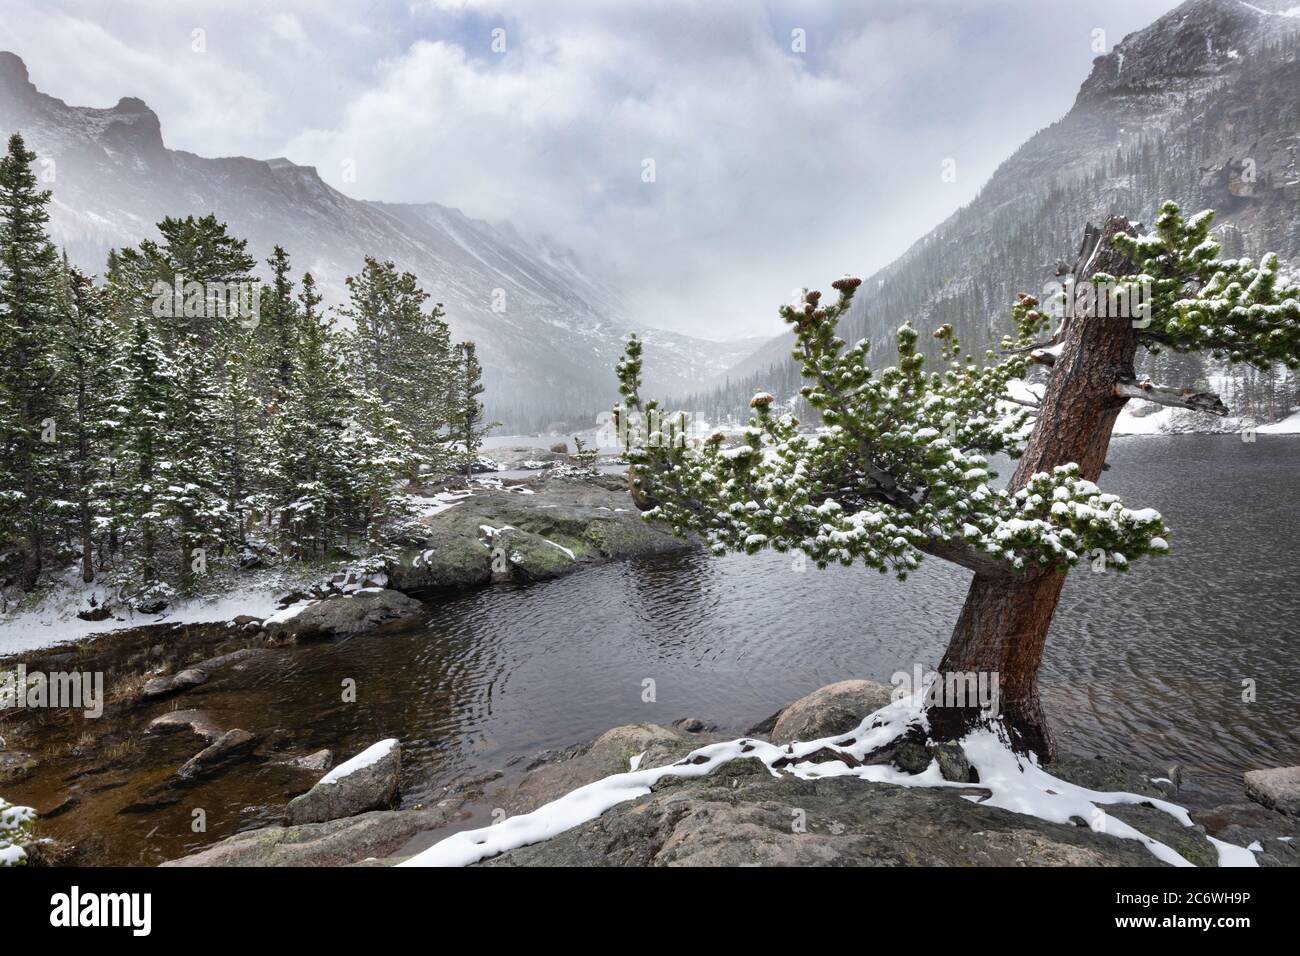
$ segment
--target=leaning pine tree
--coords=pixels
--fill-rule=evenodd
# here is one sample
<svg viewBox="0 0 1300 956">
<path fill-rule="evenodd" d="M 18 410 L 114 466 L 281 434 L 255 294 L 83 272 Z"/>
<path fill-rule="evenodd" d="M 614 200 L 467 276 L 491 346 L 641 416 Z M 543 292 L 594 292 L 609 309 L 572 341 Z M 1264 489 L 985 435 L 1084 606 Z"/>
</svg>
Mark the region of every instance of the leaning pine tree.
<svg viewBox="0 0 1300 956">
<path fill-rule="evenodd" d="M 1073 274 L 1074 283 L 1113 291 L 1056 316 L 1032 297 L 1022 295 L 1012 311 L 1019 333 L 981 363 L 962 353 L 950 326 L 937 329 L 944 366 L 928 372 L 910 322 L 897 331 L 898 363 L 877 374 L 869 366 L 867 341 L 849 347 L 835 335 L 838 320 L 848 311 L 860 279 L 837 280 L 838 301 L 825 305 L 815 290 L 780 313 L 794 328 L 806 399 L 828 427 L 816 436 L 801 434 L 792 416 L 773 414 L 771 395 L 759 394 L 750 403 L 755 413 L 739 444 L 728 447 L 721 432 L 696 445 L 684 440 L 684 415 L 661 416 L 655 403 L 640 400 L 641 343 L 633 337 L 618 369 L 628 422 L 640 421 L 645 432 L 629 446 L 634 494 L 647 517 L 668 520 L 678 533 L 701 532 L 718 552 L 798 549 L 821 565 L 860 563 L 903 578 L 926 556 L 943 558 L 975 573 L 939 671 L 940 682 L 975 672 L 998 675 L 1001 719 L 1013 747 L 1051 760 L 1055 745 L 1040 704 L 1036 674 L 1067 570 L 1081 561 L 1101 558 L 1118 571 L 1140 556 L 1167 551 L 1163 519 L 1152 509 L 1134 510 L 1098 488 L 1113 424 L 1129 399 L 1226 414 L 1216 396 L 1139 381 L 1133 370 L 1137 348 L 1210 353 L 1263 368 L 1300 365 L 1300 288 L 1278 277 L 1278 258 L 1220 260 L 1209 211 L 1185 220 L 1174 203 L 1163 205 L 1153 234 L 1139 236 L 1130 221 L 1113 216 L 1101 231 L 1089 226 Z M 968 707 L 932 705 L 926 713 L 932 740 L 954 740 L 993 716 Z M 1023 380 L 1034 362 L 1048 367 L 1048 379 L 1040 399 L 1027 409 L 1007 394 L 1012 380 Z M 1008 485 L 997 489 L 986 457 L 999 452 L 1019 461 Z M 1128 300 L 1144 305 L 1117 318 L 1098 305 Z"/>
</svg>

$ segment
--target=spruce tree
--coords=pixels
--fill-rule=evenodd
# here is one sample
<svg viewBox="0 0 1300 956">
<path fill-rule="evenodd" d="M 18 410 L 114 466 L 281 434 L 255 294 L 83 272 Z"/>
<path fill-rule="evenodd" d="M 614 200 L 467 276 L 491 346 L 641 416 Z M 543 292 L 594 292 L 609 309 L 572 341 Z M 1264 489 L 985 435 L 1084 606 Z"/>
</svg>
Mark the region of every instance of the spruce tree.
<svg viewBox="0 0 1300 956">
<path fill-rule="evenodd" d="M 53 541 L 51 531 L 58 523 L 56 503 L 60 498 L 59 449 L 60 438 L 59 399 L 61 314 L 58 305 L 58 256 L 47 234 L 49 190 L 39 190 L 32 167 L 35 157 L 17 132 L 10 137 L 6 154 L 0 160 L 0 458 L 0 538 L 15 541 L 21 553 L 20 585 L 25 591 L 35 588 Z"/>
<path fill-rule="evenodd" d="M 496 423 L 484 424 L 484 405 L 478 400 L 484 389 L 481 379 L 482 369 L 477 359 L 475 343 L 471 342 L 457 344 L 456 351 L 459 359 L 454 377 L 451 434 L 467 480 L 472 476 L 472 470 L 484 437 Z"/>
<path fill-rule="evenodd" d="M 75 505 L 75 537 L 79 544 L 82 578 L 88 584 L 95 576 L 94 553 L 97 534 L 101 539 L 112 523 L 110 460 L 120 423 L 117 403 L 121 350 L 117 329 L 109 320 L 104 287 L 97 287 L 90 277 L 68 264 L 65 257 L 61 267 L 60 308 L 64 333 L 60 345 L 64 382 L 60 419 L 69 423 L 63 445 L 66 495 Z"/>
<path fill-rule="evenodd" d="M 422 462 L 436 468 L 447 462 L 442 440 L 447 423 L 446 389 L 439 386 L 448 381 L 452 370 L 450 335 L 441 304 L 426 312 L 423 306 L 428 297 L 412 273 L 399 272 L 394 264 L 367 257 L 361 274 L 347 278 L 351 301 L 339 314 L 352 323 L 351 349 L 354 374 L 360 386 L 383 403 L 410 437 L 413 445 L 412 469 Z"/>
</svg>

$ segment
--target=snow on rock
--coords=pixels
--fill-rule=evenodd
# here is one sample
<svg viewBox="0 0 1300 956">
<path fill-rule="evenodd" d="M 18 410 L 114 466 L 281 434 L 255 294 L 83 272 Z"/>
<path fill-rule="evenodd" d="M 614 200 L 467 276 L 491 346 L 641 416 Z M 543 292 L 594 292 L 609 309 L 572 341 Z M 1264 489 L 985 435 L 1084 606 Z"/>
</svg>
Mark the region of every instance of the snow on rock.
<svg viewBox="0 0 1300 956">
<path fill-rule="evenodd" d="M 943 787 L 973 790 L 969 798 L 976 801 L 988 790 L 984 804 L 1062 824 L 1081 819 L 1094 831 L 1141 842 L 1158 860 L 1176 866 L 1194 865 L 1168 846 L 1153 839 L 1101 809 L 1105 805 L 1148 804 L 1171 815 L 1184 826 L 1193 825 L 1186 809 L 1163 800 L 1133 793 L 1093 791 L 1053 777 L 1039 767 L 1036 758 L 1013 753 L 999 728 L 978 728 L 960 742 L 966 757 L 979 774 L 979 785 L 946 781 L 936 760 L 919 774 L 908 774 L 888 764 L 851 766 L 838 762 L 802 762 L 797 759 L 827 749 L 860 759 L 917 727 L 925 728 L 924 689 L 909 697 L 903 697 L 867 716 L 851 734 L 854 742 L 845 748 L 835 742 L 846 739 L 843 733 L 783 747 L 759 740 L 743 738 L 701 747 L 682 760 L 665 767 L 639 769 L 640 760 L 627 772 L 614 774 L 578 788 L 526 814 L 509 817 L 494 825 L 453 834 L 401 864 L 415 866 L 465 866 L 516 848 L 536 843 L 593 819 L 619 803 L 643 797 L 665 776 L 689 778 L 707 775 L 731 760 L 757 757 L 775 777 L 786 771 L 806 780 L 839 775 L 908 787 Z M 1221 867 L 1258 865 L 1248 850 L 1215 840 Z M 774 763 L 785 758 L 786 770 L 772 769 Z"/>
<path fill-rule="evenodd" d="M 394 738 L 387 738 L 372 745 L 365 750 L 341 764 L 337 766 L 318 781 L 318 785 L 335 783 L 356 772 L 377 763 L 398 745 L 398 740 Z"/>
</svg>

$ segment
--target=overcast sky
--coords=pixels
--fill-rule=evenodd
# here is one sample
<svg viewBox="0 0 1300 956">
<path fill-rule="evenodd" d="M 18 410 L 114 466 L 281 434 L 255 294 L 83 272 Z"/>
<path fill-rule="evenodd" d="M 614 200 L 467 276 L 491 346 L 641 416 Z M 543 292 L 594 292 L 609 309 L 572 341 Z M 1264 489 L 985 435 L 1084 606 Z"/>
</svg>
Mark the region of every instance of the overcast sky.
<svg viewBox="0 0 1300 956">
<path fill-rule="evenodd" d="M 635 297 L 638 321 L 718 338 L 780 332 L 774 308 L 798 285 L 826 286 L 838 275 L 872 273 L 974 195 L 989 175 L 1023 140 L 1067 111 L 1095 56 L 1177 4 L 1171 0 L 844 0 L 637 2 L 630 0 L 367 0 L 347 2 L 3 0 L 0 46 L 24 57 L 36 86 L 75 105 L 109 106 L 125 95 L 142 97 L 160 116 L 166 145 L 204 155 L 288 156 L 359 199 L 444 203 L 477 217 L 504 219 L 609 262 Z M 953 160 L 955 182 L 943 178 L 944 160 Z"/>
</svg>

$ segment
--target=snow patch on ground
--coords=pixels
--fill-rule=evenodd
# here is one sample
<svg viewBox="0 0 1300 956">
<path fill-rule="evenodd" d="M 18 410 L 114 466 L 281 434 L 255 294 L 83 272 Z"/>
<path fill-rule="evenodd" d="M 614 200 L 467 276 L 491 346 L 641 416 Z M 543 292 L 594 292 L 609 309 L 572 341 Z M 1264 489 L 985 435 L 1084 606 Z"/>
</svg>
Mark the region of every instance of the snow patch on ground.
<svg viewBox="0 0 1300 956">
<path fill-rule="evenodd" d="M 1035 758 L 1014 754 L 1001 732 L 988 727 L 977 730 L 962 740 L 963 750 L 979 774 L 980 784 L 946 782 L 934 760 L 922 774 L 909 775 L 888 764 L 850 767 L 847 763 L 796 761 L 823 748 L 849 754 L 859 759 L 905 734 L 911 727 L 924 726 L 924 689 L 909 698 L 902 698 L 866 717 L 856 730 L 808 742 L 795 742 L 788 748 L 746 738 L 700 747 L 683 760 L 666 767 L 639 769 L 639 759 L 630 770 L 585 785 L 529 813 L 510 817 L 494 825 L 453 834 L 401 864 L 415 866 L 464 866 L 522 846 L 536 843 L 593 819 L 618 804 L 650 794 L 652 786 L 665 776 L 691 778 L 707 775 L 730 760 L 753 756 L 763 762 L 775 777 L 785 771 L 803 779 L 844 776 L 908 787 L 945 787 L 973 790 L 968 799 L 979 800 L 985 791 L 993 791 L 984 804 L 1062 824 L 1081 819 L 1094 831 L 1142 842 L 1157 859 L 1175 866 L 1193 866 L 1174 850 L 1101 810 L 1102 805 L 1151 804 L 1189 827 L 1193 824 L 1185 808 L 1153 797 L 1123 792 L 1097 792 L 1057 779 L 1040 768 Z M 1253 854 L 1243 848 L 1215 840 L 1220 866 L 1257 866 Z M 771 770 L 777 759 L 796 757 L 786 771 Z M 853 737 L 853 745 L 841 748 L 835 742 Z"/>
<path fill-rule="evenodd" d="M 234 589 L 224 593 L 197 596 L 177 601 L 158 614 L 144 614 L 114 602 L 102 583 L 59 585 L 35 606 L 0 617 L 0 654 L 14 654 L 114 631 L 160 623 L 188 624 L 226 622 L 242 614 L 265 618 L 280 611 L 279 595 L 302 587 L 320 571 L 304 569 L 301 574 L 268 573 L 250 575 Z M 102 606 L 107 598 L 113 609 L 112 617 L 98 621 L 81 620 L 76 614 L 89 608 L 92 596 L 96 606 Z"/>
<path fill-rule="evenodd" d="M 1296 411 L 1287 417 L 1275 423 L 1258 426 L 1255 431 L 1259 434 L 1286 435 L 1300 434 L 1300 411 Z"/>
</svg>

